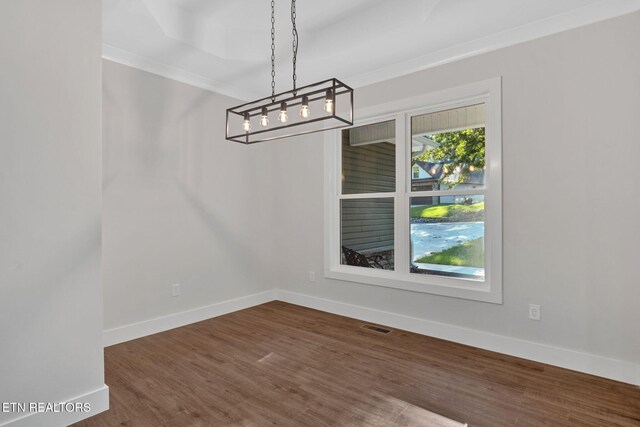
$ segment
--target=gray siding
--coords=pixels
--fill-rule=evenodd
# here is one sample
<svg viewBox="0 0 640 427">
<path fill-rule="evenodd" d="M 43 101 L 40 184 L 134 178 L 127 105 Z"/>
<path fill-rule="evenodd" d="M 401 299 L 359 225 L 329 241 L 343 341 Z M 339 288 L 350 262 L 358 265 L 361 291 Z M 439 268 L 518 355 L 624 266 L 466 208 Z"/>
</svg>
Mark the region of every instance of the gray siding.
<svg viewBox="0 0 640 427">
<path fill-rule="evenodd" d="M 364 199 L 342 200 L 341 207 L 341 244 L 359 252 L 393 248 L 394 240 L 394 203 L 392 197 L 383 199 Z"/>
<path fill-rule="evenodd" d="M 395 192 L 395 145 L 387 142 L 353 146 L 349 145 L 349 131 L 343 131 L 342 138 L 342 160 L 343 194 L 355 194 L 377 192 Z M 393 248 L 394 239 L 394 203 L 392 198 L 377 199 L 343 200 L 341 206 L 341 244 L 358 252 Z"/>
<path fill-rule="evenodd" d="M 352 194 L 378 192 L 395 192 L 395 145 L 387 142 L 355 146 L 349 146 L 349 131 L 343 131 L 342 156 L 343 194 Z"/>
</svg>

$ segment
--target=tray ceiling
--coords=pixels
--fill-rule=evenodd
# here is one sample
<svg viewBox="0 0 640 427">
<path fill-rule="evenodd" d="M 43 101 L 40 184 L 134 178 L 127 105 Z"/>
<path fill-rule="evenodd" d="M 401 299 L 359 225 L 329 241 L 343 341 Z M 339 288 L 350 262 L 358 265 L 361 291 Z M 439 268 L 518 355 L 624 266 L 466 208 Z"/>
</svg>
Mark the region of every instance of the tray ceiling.
<svg viewBox="0 0 640 427">
<path fill-rule="evenodd" d="M 297 4 L 297 24 L 300 37 L 298 60 L 298 84 L 302 85 L 327 78 L 336 77 L 355 87 L 361 86 L 594 22 L 640 9 L 640 0 L 325 0 L 321 1 L 299 0 Z M 266 0 L 103 0 L 103 56 L 108 59 L 241 99 L 262 97 L 270 94 L 270 2 Z M 276 0 L 276 91 L 285 91 L 291 88 L 291 34 L 290 3 Z"/>
</svg>

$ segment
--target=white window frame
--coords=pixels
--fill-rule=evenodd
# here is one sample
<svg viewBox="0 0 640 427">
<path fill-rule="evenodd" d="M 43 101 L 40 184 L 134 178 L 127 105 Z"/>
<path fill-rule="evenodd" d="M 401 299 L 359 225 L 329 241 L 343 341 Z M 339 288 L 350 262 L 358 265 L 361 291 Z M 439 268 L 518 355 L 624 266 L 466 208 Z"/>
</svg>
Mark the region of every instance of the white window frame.
<svg viewBox="0 0 640 427">
<path fill-rule="evenodd" d="M 355 110 L 354 127 L 396 119 L 396 191 L 385 193 L 365 193 L 353 195 L 341 195 L 341 130 L 325 132 L 324 154 L 325 166 L 325 198 L 324 221 L 325 231 L 324 276 L 328 278 L 418 292 L 502 304 L 502 185 L 501 162 L 502 149 L 501 118 L 501 77 L 366 108 Z M 410 121 L 412 116 L 455 108 L 484 102 L 486 108 L 485 183 L 484 190 L 460 190 L 455 193 L 485 194 L 485 282 L 434 275 L 409 273 L 410 245 L 409 198 L 427 194 L 423 192 L 411 193 L 410 139 L 407 135 L 411 128 Z M 369 269 L 341 264 L 340 237 L 340 200 L 357 198 L 394 198 L 394 270 Z M 432 195 L 443 195 L 438 191 L 428 193 Z"/>
</svg>

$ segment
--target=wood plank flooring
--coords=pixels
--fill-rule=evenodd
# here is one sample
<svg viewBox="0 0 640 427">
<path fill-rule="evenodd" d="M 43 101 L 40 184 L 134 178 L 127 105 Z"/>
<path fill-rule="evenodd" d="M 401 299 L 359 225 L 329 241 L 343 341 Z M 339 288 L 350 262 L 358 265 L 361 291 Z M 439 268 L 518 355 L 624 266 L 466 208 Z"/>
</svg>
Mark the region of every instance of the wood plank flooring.
<svg viewBox="0 0 640 427">
<path fill-rule="evenodd" d="M 218 426 L 233 425 L 256 426 L 402 426 L 439 425 L 428 419 L 429 411 L 471 426 L 640 426 L 640 388 L 634 386 L 398 330 L 385 334 L 361 328 L 364 322 L 276 301 L 202 322 L 106 348 L 105 353 L 106 382 L 110 388 L 110 410 L 77 424 L 81 426 Z"/>
</svg>

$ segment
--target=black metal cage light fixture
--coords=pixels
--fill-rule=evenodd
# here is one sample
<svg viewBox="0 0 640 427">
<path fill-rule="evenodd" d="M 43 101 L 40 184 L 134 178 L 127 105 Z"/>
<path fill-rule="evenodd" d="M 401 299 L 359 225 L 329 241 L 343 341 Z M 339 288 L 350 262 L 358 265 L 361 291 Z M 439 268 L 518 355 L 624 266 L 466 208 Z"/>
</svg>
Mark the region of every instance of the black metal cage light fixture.
<svg viewBox="0 0 640 427">
<path fill-rule="evenodd" d="M 237 106 L 226 110 L 226 140 L 249 144 L 344 127 L 353 125 L 353 89 L 335 78 L 296 88 L 296 67 L 298 44 L 298 35 L 295 22 L 296 16 L 295 0 L 291 1 L 291 18 L 293 26 L 293 90 L 275 94 L 275 0 L 271 0 L 271 96 Z"/>
</svg>

